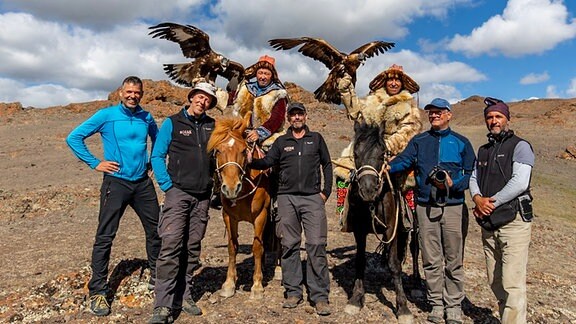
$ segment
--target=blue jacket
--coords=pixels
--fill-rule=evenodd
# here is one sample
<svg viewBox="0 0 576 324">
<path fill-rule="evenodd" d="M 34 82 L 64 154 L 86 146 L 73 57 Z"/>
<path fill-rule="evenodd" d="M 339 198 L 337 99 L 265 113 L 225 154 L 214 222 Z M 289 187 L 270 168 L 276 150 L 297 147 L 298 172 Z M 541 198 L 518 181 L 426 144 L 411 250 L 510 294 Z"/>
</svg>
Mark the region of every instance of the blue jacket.
<svg viewBox="0 0 576 324">
<path fill-rule="evenodd" d="M 148 169 L 147 137 L 150 136 L 153 145 L 159 129 L 151 114 L 138 106 L 134 113 L 120 104 L 106 108 L 100 110 L 73 130 L 66 139 L 67 144 L 78 158 L 94 169 L 101 161 L 91 153 L 85 143 L 85 139 L 96 133 L 100 133 L 103 147 L 105 161 L 111 161 L 119 163 L 119 171 L 110 175 L 119 178 L 131 181 L 139 180 L 145 177 Z"/>
<path fill-rule="evenodd" d="M 449 172 L 454 184 L 449 190 L 449 195 L 446 200 L 446 205 L 456 205 L 464 203 L 464 191 L 468 189 L 469 179 L 474 168 L 475 156 L 472 146 L 468 139 L 449 128 L 441 131 L 430 130 L 414 137 L 408 144 L 404 151 L 394 158 L 390 163 L 390 173 L 400 172 L 413 168 L 415 169 L 417 188 L 417 203 L 424 205 L 428 205 L 435 202 L 431 202 L 431 190 L 432 186 L 428 178 L 429 174 L 435 166 L 439 166 Z"/>
</svg>

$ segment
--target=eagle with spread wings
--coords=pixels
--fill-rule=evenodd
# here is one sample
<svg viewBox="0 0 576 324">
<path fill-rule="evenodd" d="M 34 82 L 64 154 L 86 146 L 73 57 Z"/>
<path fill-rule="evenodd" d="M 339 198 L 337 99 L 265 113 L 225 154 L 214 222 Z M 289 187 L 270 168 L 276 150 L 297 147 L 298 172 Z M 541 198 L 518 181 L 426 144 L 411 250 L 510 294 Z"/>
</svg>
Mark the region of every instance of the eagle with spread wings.
<svg viewBox="0 0 576 324">
<path fill-rule="evenodd" d="M 330 69 L 328 76 L 324 83 L 314 92 L 316 100 L 340 104 L 341 100 L 338 90 L 338 79 L 342 77 L 346 73 L 351 76 L 354 86 L 356 82 L 356 70 L 364 63 L 366 59 L 384 52 L 395 46 L 395 43 L 391 43 L 382 41 L 373 41 L 365 44 L 356 49 L 349 54 L 342 53 L 337 49 L 321 38 L 303 37 L 298 38 L 278 39 L 269 39 L 269 44 L 277 50 L 288 50 L 296 47 L 302 45 L 298 51 L 304 55 L 314 59 L 323 63 Z"/>
<path fill-rule="evenodd" d="M 227 91 L 235 91 L 237 86 L 244 77 L 244 67 L 239 63 L 232 61 L 220 54 L 213 51 L 210 45 L 208 34 L 196 27 L 189 25 L 186 26 L 168 22 L 159 24 L 148 28 L 152 30 L 149 34 L 154 38 L 166 39 L 179 44 L 184 56 L 193 59 L 191 63 L 173 64 L 164 64 L 164 70 L 169 77 L 177 83 L 189 87 L 193 87 L 195 83 L 202 80 L 214 84 L 218 75 L 228 79 Z"/>
</svg>

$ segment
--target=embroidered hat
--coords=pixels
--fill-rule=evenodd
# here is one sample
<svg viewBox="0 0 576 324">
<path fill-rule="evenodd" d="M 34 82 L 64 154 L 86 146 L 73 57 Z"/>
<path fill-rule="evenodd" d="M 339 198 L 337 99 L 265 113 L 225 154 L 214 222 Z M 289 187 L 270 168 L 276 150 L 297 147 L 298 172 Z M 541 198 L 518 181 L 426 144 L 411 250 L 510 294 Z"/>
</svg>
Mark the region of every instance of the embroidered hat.
<svg viewBox="0 0 576 324">
<path fill-rule="evenodd" d="M 418 92 L 420 88 L 418 84 L 409 76 L 403 71 L 403 67 L 399 65 L 394 64 L 379 74 L 370 82 L 369 87 L 371 91 L 374 91 L 385 86 L 388 79 L 395 78 L 399 79 L 402 83 L 402 87 L 407 90 L 412 94 Z"/>
<path fill-rule="evenodd" d="M 278 74 L 275 68 L 275 58 L 267 55 L 262 55 L 256 63 L 245 69 L 244 76 L 248 80 L 256 76 L 257 70 L 263 68 L 270 70 L 272 73 L 272 81 L 280 82 L 279 77 L 278 79 Z"/>
<path fill-rule="evenodd" d="M 188 95 L 189 102 L 196 92 L 201 91 L 208 95 L 212 98 L 209 109 L 211 109 L 215 107 L 217 103 L 216 90 L 215 86 L 209 83 L 205 82 L 199 82 L 191 89 Z"/>
</svg>

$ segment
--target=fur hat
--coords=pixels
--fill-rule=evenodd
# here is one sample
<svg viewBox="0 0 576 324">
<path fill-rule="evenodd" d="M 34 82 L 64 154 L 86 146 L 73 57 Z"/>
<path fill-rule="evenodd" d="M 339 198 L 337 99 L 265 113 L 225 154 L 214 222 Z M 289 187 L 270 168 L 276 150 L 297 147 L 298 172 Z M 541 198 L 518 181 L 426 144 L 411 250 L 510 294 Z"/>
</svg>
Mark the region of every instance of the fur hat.
<svg viewBox="0 0 576 324">
<path fill-rule="evenodd" d="M 483 102 L 487 105 L 484 110 L 484 115 L 485 119 L 486 117 L 489 112 L 496 111 L 502 114 L 509 120 L 510 120 L 510 113 L 509 108 L 502 100 L 494 98 L 488 97 L 487 96 Z"/>
<path fill-rule="evenodd" d="M 249 80 L 250 79 L 256 76 L 257 70 L 263 68 L 270 70 L 272 73 L 272 81 L 280 82 L 277 72 L 275 68 L 275 60 L 273 57 L 266 55 L 259 57 L 259 61 L 252 65 L 245 70 L 245 78 Z"/>
<path fill-rule="evenodd" d="M 216 91 L 216 87 L 209 83 L 205 82 L 199 82 L 192 88 L 188 94 L 188 100 L 191 101 L 191 99 L 194 95 L 196 92 L 201 91 L 208 95 L 212 98 L 209 109 L 211 109 L 215 107 L 217 103 Z"/>
<path fill-rule="evenodd" d="M 409 76 L 403 71 L 403 67 L 395 64 L 394 64 L 379 74 L 370 82 L 369 87 L 371 91 L 374 91 L 385 86 L 387 80 L 392 78 L 396 78 L 402 81 L 402 88 L 408 90 L 411 94 L 418 92 L 420 88 L 418 84 Z"/>
</svg>

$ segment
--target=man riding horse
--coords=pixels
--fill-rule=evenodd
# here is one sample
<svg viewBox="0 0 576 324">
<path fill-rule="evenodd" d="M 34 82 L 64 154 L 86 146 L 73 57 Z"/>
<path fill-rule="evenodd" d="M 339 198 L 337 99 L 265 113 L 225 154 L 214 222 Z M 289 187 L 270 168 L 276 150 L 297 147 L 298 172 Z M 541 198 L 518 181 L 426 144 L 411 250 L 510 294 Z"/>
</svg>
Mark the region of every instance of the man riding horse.
<svg viewBox="0 0 576 324">
<path fill-rule="evenodd" d="M 395 64 L 376 76 L 370 83 L 370 93 L 364 100 L 357 97 L 351 78 L 347 75 L 341 78 L 339 85 L 340 95 L 350 118 L 355 120 L 361 116 L 366 123 L 383 127 L 383 138 L 387 148 L 386 157 L 388 161 L 404 150 L 410 139 L 420 132 L 422 127 L 419 110 L 412 94 L 419 91 L 419 85 L 404 72 L 402 67 Z M 354 164 L 352 151 L 353 143 L 352 143 L 342 152 L 341 157 L 336 160 L 334 172 L 337 178 L 347 181 L 350 177 L 350 170 L 354 170 Z M 415 184 L 413 176 L 406 173 L 397 177 L 396 181 L 407 198 L 411 210 L 414 209 L 412 194 L 412 189 Z M 343 228 L 344 232 L 350 229 Z"/>
</svg>

